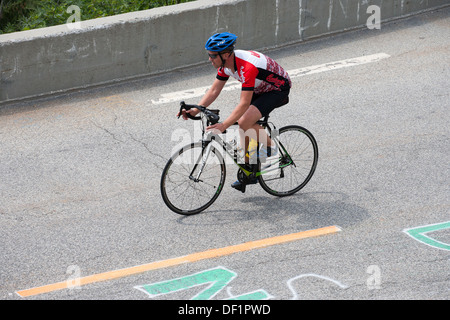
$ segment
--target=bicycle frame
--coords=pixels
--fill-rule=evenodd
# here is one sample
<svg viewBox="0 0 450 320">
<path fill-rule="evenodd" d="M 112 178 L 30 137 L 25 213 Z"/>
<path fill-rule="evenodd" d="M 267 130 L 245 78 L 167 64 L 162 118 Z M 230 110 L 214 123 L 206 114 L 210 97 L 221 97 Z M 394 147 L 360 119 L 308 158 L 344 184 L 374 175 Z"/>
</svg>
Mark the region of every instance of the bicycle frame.
<svg viewBox="0 0 450 320">
<path fill-rule="evenodd" d="M 181 101 L 178 117 L 182 116 L 194 120 L 201 120 L 201 138 L 183 147 L 174 153 L 163 169 L 160 186 L 162 198 L 167 206 L 173 211 L 179 214 L 186 215 L 196 214 L 206 209 L 215 201 L 222 191 L 226 176 L 226 166 L 224 153 L 228 155 L 238 167 L 237 178 L 241 186 L 237 190 L 244 192 L 247 185 L 258 182 L 264 191 L 274 196 L 281 197 L 292 195 L 302 189 L 311 178 L 317 165 L 318 151 L 315 137 L 306 129 L 297 125 L 289 125 L 277 130 L 273 123 L 268 123 L 268 116 L 256 123 L 262 126 L 271 139 L 270 145 L 277 148 L 277 152 L 273 155 L 266 158 L 262 156 L 257 158 L 256 164 L 248 164 L 259 151 L 253 152 L 256 148 L 250 146 L 250 155 L 246 154 L 230 141 L 230 135 L 207 130 L 210 125 L 218 123 L 220 119 L 218 110 L 212 110 L 196 105 L 187 105 Z M 240 137 L 241 143 L 244 138 L 255 138 L 254 132 L 242 132 L 231 133 L 236 140 Z M 199 116 L 193 116 L 187 111 L 193 108 L 200 110 Z M 292 156 L 298 161 L 298 166 L 294 163 Z"/>
<path fill-rule="evenodd" d="M 281 165 L 270 164 L 262 168 L 258 171 L 250 170 L 245 166 L 245 162 L 243 158 L 239 153 L 236 147 L 232 145 L 222 138 L 221 134 L 217 134 L 211 131 L 207 131 L 206 129 L 209 124 L 207 118 L 202 115 L 202 141 L 203 150 L 191 173 L 190 178 L 197 182 L 200 181 L 200 176 L 203 170 L 205 164 L 210 154 L 213 144 L 210 142 L 215 142 L 222 147 L 222 149 L 244 173 L 247 177 L 253 174 L 257 177 L 263 174 L 266 174 L 283 168 L 291 164 L 295 165 L 284 147 L 278 139 L 278 131 L 275 127 L 271 128 L 266 118 L 264 121 L 258 121 L 268 133 L 273 142 L 275 143 L 281 155 L 280 159 L 275 163 L 280 163 L 283 159 L 288 160 Z M 192 175 L 200 163 L 200 167 L 195 178 Z"/>
</svg>

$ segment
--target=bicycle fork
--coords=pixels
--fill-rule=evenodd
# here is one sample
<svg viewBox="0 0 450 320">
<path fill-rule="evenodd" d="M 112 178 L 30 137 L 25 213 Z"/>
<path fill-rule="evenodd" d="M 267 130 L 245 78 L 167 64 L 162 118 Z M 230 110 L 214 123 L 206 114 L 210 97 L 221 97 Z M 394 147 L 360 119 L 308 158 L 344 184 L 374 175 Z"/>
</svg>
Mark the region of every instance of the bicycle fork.
<svg viewBox="0 0 450 320">
<path fill-rule="evenodd" d="M 189 179 L 195 182 L 203 182 L 200 178 L 201 175 L 206 164 L 208 158 L 210 154 L 212 146 L 211 141 L 207 141 L 203 143 L 206 144 L 206 148 L 204 144 L 204 146 L 201 153 L 196 161 L 194 166 L 189 176 Z M 196 170 L 198 166 L 200 166 L 197 173 L 195 177 L 194 178 L 194 173 Z"/>
</svg>

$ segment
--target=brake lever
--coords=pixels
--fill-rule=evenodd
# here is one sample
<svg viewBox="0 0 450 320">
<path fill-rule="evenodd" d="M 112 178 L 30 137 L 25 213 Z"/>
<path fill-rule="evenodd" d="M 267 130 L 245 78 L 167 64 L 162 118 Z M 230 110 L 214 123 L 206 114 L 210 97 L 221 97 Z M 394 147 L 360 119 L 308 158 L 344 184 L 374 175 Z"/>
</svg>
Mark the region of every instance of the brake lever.
<svg viewBox="0 0 450 320">
<path fill-rule="evenodd" d="M 206 115 L 211 123 L 211 124 L 215 124 L 219 122 L 220 117 L 206 108 L 202 106 L 195 106 L 195 107 Z M 187 111 L 191 109 L 191 106 L 186 105 L 184 101 L 180 101 L 180 109 L 178 117 L 179 119 L 182 114 L 183 109 Z M 199 120 L 202 118 L 198 117 L 195 117 L 189 114 L 189 113 L 185 113 L 187 117 L 193 120 Z"/>
<path fill-rule="evenodd" d="M 187 105 L 186 105 L 184 101 L 181 101 L 180 104 L 180 109 L 178 117 L 179 119 L 182 114 L 182 111 L 183 109 L 187 111 L 188 110 L 192 109 L 191 106 Z M 198 117 L 195 117 L 188 113 L 186 113 L 186 116 L 191 119 L 194 120 L 199 120 L 202 118 Z M 200 108 L 199 110 L 201 110 Z"/>
<path fill-rule="evenodd" d="M 208 116 L 210 120 L 211 124 L 215 124 L 219 122 L 220 117 L 218 115 L 211 112 L 210 113 L 209 111 Z"/>
<path fill-rule="evenodd" d="M 186 107 L 186 105 L 184 101 L 181 101 L 180 104 L 180 108 L 179 113 L 177 118 L 179 119 L 180 118 L 182 114 L 182 110 L 184 109 L 187 110 Z"/>
</svg>

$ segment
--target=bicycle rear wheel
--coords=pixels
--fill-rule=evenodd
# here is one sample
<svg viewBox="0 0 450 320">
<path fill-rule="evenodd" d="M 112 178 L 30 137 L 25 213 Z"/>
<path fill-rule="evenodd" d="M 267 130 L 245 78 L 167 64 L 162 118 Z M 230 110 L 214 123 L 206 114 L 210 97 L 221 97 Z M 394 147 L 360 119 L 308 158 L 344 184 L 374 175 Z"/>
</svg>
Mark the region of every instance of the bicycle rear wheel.
<svg viewBox="0 0 450 320">
<path fill-rule="evenodd" d="M 179 214 L 186 215 L 190 215 L 199 213 L 209 207 L 219 196 L 225 181 L 226 169 L 224 159 L 218 150 L 212 146 L 208 155 L 206 155 L 206 147 L 203 147 L 201 141 L 185 146 L 171 157 L 165 167 L 162 174 L 160 186 L 162 197 L 166 205 L 173 211 Z M 201 169 L 200 176 L 198 174 Z"/>
<path fill-rule="evenodd" d="M 294 194 L 304 187 L 309 181 L 313 175 L 317 165 L 318 157 L 318 148 L 317 143 L 313 135 L 305 128 L 299 126 L 292 125 L 280 129 L 278 139 L 281 145 L 279 152 L 279 158 L 271 160 L 271 164 L 261 164 L 261 173 L 259 177 L 259 183 L 264 190 L 270 194 L 277 196 L 286 196 Z"/>
</svg>

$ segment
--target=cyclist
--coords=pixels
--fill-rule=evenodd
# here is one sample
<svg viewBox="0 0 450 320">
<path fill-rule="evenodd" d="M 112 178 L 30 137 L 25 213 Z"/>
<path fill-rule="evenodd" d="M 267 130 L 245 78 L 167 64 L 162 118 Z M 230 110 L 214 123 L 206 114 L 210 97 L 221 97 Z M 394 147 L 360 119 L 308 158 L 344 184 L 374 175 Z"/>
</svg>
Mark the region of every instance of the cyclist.
<svg viewBox="0 0 450 320">
<path fill-rule="evenodd" d="M 202 98 L 198 104 L 202 106 L 207 107 L 214 102 L 221 92 L 230 76 L 242 83 L 242 89 L 239 103 L 231 113 L 229 117 L 222 122 L 212 125 L 206 129 L 222 133 L 230 126 L 237 122 L 240 129 L 242 145 L 243 150 L 248 150 L 249 141 L 253 138 L 265 145 L 259 152 L 260 156 L 274 156 L 277 151 L 272 146 L 272 142 L 262 127 L 257 124 L 258 120 L 267 115 L 276 108 L 286 104 L 291 86 L 291 81 L 288 74 L 279 64 L 269 57 L 259 52 L 242 50 L 234 50 L 237 36 L 231 33 L 225 32 L 215 34 L 208 39 L 205 46 L 209 56 L 209 60 L 217 70 L 217 76 L 211 87 Z M 183 119 L 188 119 L 185 112 L 189 113 L 194 116 L 200 111 L 196 109 L 183 111 Z M 238 180 L 232 184 L 233 188 L 242 191 L 242 184 Z M 249 150 L 245 160 L 248 164 L 248 155 L 256 151 Z M 258 181 L 255 179 L 249 183 L 253 184 Z"/>
</svg>

